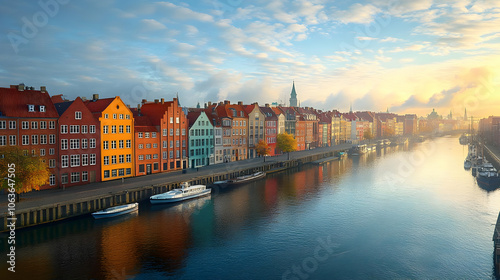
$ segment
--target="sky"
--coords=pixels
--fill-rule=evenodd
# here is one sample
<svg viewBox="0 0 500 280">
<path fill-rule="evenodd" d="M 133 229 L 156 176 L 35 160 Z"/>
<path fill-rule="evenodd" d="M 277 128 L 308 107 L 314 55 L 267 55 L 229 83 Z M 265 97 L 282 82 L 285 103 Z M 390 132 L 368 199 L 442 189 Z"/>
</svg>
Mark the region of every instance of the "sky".
<svg viewBox="0 0 500 280">
<path fill-rule="evenodd" d="M 143 99 L 150 100 L 164 98 L 169 101 L 178 94 L 182 106 L 194 107 L 199 103 L 224 101 L 265 104 L 275 102 L 288 105 L 293 81 L 301 105 L 324 110 L 337 109 L 345 113 L 351 105 L 354 111 L 394 112 L 399 114 L 412 113 L 425 116 L 435 108 L 440 115 L 462 116 L 466 107 L 469 116 L 483 117 L 500 114 L 500 0 L 408 0 L 326 1 L 321 0 L 271 1 L 219 0 L 173 1 L 166 2 L 94 0 L 84 1 L 65 0 L 11 1 L 2 0 L 0 12 L 0 88 L 21 83 L 38 88 L 45 85 L 51 95 L 61 94 L 70 100 L 78 96 L 90 98 L 97 93 L 101 98 L 119 96 L 134 108 Z"/>
</svg>

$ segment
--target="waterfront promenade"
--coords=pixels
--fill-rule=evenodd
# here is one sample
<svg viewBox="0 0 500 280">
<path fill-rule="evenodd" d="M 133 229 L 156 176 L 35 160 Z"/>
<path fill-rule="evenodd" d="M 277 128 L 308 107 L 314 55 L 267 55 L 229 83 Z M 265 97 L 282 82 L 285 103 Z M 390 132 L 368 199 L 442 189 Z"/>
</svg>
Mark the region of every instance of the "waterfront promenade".
<svg viewBox="0 0 500 280">
<path fill-rule="evenodd" d="M 229 173 L 233 171 L 255 168 L 259 167 L 267 163 L 278 162 L 284 162 L 288 160 L 288 155 L 284 154 L 279 156 L 269 157 L 265 157 L 265 163 L 263 157 L 202 167 L 198 169 L 188 169 L 184 172 L 180 171 L 154 174 L 129 178 L 123 180 L 118 180 L 88 184 L 64 189 L 56 189 L 37 191 L 21 194 L 21 200 L 16 203 L 16 212 L 21 212 L 29 209 L 38 208 L 42 208 L 47 205 L 61 204 L 66 202 L 119 193 L 129 190 L 154 185 L 172 183 L 182 181 L 188 181 L 196 177 L 208 176 L 212 174 L 225 173 Z M 313 155 L 334 151 L 344 150 L 350 148 L 353 144 L 343 144 L 335 146 L 318 148 L 310 150 L 300 151 L 290 153 L 290 160 L 294 160 Z M 7 217 L 7 194 L 0 195 L 0 217 Z"/>
</svg>

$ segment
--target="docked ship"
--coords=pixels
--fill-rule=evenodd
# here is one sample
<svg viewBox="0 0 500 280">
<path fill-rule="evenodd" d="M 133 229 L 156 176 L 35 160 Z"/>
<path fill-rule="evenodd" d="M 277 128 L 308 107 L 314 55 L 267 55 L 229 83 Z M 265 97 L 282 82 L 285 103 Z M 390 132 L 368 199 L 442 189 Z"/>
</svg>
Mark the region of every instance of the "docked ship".
<svg viewBox="0 0 500 280">
<path fill-rule="evenodd" d="M 263 172 L 258 172 L 253 174 L 241 176 L 231 180 L 227 180 L 219 181 L 214 182 L 212 186 L 220 186 L 237 185 L 251 182 L 265 177 L 267 173 Z"/>
<path fill-rule="evenodd" d="M 358 156 L 366 153 L 367 151 L 367 145 L 363 144 L 361 146 L 361 144 L 359 145 L 355 145 L 349 150 L 349 154 L 352 156 Z"/>
<path fill-rule="evenodd" d="M 207 189 L 205 185 L 196 185 L 190 186 L 188 182 L 181 183 L 181 188 L 172 190 L 165 193 L 154 195 L 150 197 L 150 201 L 152 204 L 167 203 L 177 202 L 190 199 L 207 195 L 211 194 L 211 189 Z"/>
<path fill-rule="evenodd" d="M 130 203 L 132 204 L 121 205 L 112 207 L 96 212 L 92 213 L 92 216 L 96 219 L 106 218 L 110 218 L 130 213 L 134 212 L 138 210 L 138 203 Z"/>
</svg>

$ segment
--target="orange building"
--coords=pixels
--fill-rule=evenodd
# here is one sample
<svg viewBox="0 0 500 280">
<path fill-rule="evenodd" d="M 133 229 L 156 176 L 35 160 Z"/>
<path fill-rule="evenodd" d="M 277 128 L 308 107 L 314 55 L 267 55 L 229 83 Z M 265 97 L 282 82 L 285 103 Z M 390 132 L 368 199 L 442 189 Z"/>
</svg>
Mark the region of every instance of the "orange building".
<svg viewBox="0 0 500 280">
<path fill-rule="evenodd" d="M 85 102 L 87 107 L 100 122 L 101 142 L 101 181 L 104 181 L 135 176 L 134 148 L 134 119 L 131 111 L 118 96 L 114 98 L 99 99 L 98 95 L 94 94 L 93 99 Z"/>
<path fill-rule="evenodd" d="M 153 126 L 157 128 L 160 134 L 161 151 L 160 160 L 160 167 L 161 171 L 171 171 L 185 169 L 188 167 L 188 157 L 187 153 L 188 147 L 188 133 L 187 133 L 189 125 L 186 115 L 180 106 L 177 98 L 173 98 L 173 101 L 167 102 L 166 103 L 162 97 L 161 101 L 157 99 L 153 102 L 147 102 L 147 100 L 142 100 L 141 113 L 149 118 Z"/>
<path fill-rule="evenodd" d="M 148 117 L 141 114 L 139 110 L 135 109 L 132 109 L 134 116 L 135 151 L 135 160 L 136 176 L 151 174 L 160 172 L 160 162 L 161 160 L 159 156 L 161 154 L 160 143 L 160 136 L 156 127 L 152 125 L 151 121 Z"/>
</svg>

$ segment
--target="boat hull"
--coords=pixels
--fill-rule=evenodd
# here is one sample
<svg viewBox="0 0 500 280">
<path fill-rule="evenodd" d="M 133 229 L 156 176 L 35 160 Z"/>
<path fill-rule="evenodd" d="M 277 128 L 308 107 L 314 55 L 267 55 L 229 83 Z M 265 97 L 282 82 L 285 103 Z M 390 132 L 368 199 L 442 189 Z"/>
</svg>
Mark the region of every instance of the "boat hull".
<svg viewBox="0 0 500 280">
<path fill-rule="evenodd" d="M 211 193 L 211 189 L 207 189 L 203 191 L 189 196 L 173 198 L 157 199 L 153 197 L 150 198 L 150 202 L 153 204 L 157 204 L 170 203 L 178 202 L 195 198 L 203 196 L 208 195 Z"/>
<path fill-rule="evenodd" d="M 135 206 L 132 207 L 124 210 L 123 211 L 111 212 L 106 212 L 105 210 L 92 213 L 92 215 L 95 219 L 110 218 L 111 218 L 123 215 L 137 211 L 138 211 L 138 203 L 135 203 Z"/>
<path fill-rule="evenodd" d="M 496 176 L 488 177 L 486 177 L 479 175 L 475 178 L 480 186 L 486 189 L 495 189 L 499 187 L 500 187 L 500 177 Z"/>
</svg>

